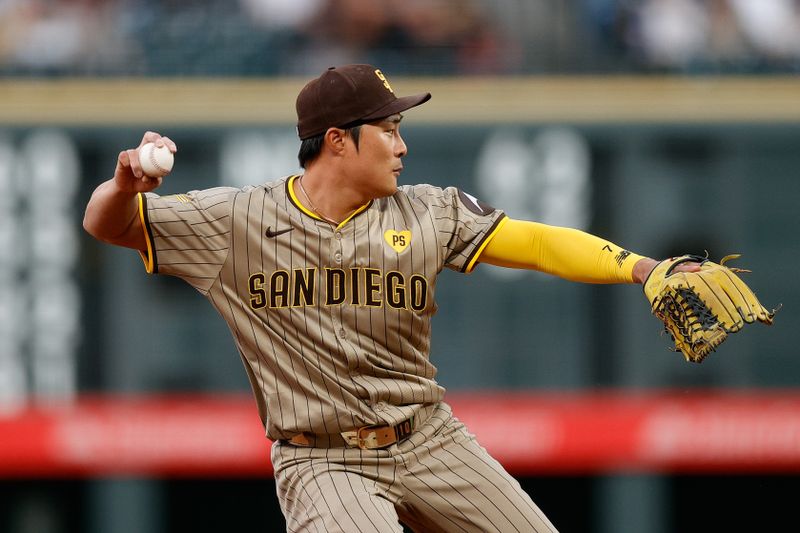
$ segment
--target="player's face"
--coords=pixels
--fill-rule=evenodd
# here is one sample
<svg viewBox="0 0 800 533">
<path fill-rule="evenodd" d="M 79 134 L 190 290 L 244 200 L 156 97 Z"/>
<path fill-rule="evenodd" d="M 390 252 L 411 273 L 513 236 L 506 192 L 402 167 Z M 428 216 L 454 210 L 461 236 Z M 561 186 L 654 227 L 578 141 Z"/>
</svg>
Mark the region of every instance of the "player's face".
<svg viewBox="0 0 800 533">
<path fill-rule="evenodd" d="M 401 158 L 407 154 L 407 148 L 400 134 L 399 128 L 402 117 L 399 113 L 380 121 L 362 125 L 360 135 L 358 149 L 351 152 L 352 158 L 351 174 L 354 186 L 358 188 L 366 195 L 372 198 L 377 198 L 392 195 L 397 191 L 397 180 L 403 168 Z M 353 143 L 354 148 L 354 142 L 351 138 L 349 142 Z"/>
</svg>

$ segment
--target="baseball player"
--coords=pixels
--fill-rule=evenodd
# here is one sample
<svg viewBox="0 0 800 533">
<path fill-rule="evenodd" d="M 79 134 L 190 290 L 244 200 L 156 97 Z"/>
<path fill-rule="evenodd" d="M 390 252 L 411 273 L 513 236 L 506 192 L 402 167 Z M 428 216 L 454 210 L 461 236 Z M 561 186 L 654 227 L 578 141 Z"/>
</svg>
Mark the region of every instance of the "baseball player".
<svg viewBox="0 0 800 533">
<path fill-rule="evenodd" d="M 429 100 L 430 93 L 398 98 L 383 73 L 371 65 L 346 65 L 329 69 L 303 87 L 296 101 L 302 173 L 243 188 L 221 187 L 163 197 L 153 192 L 163 181 L 143 175 L 136 148 L 120 152 L 113 178 L 96 188 L 87 207 L 83 227 L 97 239 L 139 251 L 148 272 L 179 276 L 207 297 L 227 322 L 249 378 L 267 436 L 274 441 L 272 453 L 278 496 L 289 531 L 340 532 L 401 532 L 403 523 L 414 531 L 555 532 L 556 528 L 510 475 L 476 441 L 445 402 L 429 353 L 437 276 L 444 267 L 468 274 L 480 262 L 509 267 L 534 269 L 581 282 L 612 283 L 642 282 L 656 263 L 584 232 L 513 219 L 460 190 L 423 185 L 397 185 L 407 148 L 400 134 L 402 113 Z M 148 131 L 139 147 L 149 141 L 176 151 L 173 140 Z"/>
</svg>

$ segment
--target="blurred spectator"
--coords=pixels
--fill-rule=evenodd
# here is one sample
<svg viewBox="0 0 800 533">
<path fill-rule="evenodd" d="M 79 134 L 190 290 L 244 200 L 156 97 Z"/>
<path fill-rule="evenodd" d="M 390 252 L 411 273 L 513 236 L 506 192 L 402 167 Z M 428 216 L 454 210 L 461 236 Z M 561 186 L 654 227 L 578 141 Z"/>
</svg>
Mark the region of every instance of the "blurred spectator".
<svg viewBox="0 0 800 533">
<path fill-rule="evenodd" d="M 735 15 L 742 33 L 747 39 L 767 61 L 775 60 L 780 61 L 800 58 L 800 2 L 793 0 L 729 0 L 730 6 Z"/>
<path fill-rule="evenodd" d="M 491 17 L 473 0 L 373 0 L 366 2 L 359 0 L 326 0 L 316 15 L 304 28 L 307 41 L 302 64 L 304 71 L 316 72 L 331 65 L 352 62 L 364 62 L 382 65 L 396 73 L 465 74 L 506 72 L 511 64 L 512 54 L 506 54 L 498 33 L 490 24 Z"/>
<path fill-rule="evenodd" d="M 111 70 L 124 68 L 130 55 L 135 52 L 136 47 L 121 40 L 108 22 L 116 19 L 117 3 L 97 0 L 5 0 L 0 5 L 0 63 L 7 65 L 12 72 L 47 74 L 77 74 L 99 70 Z"/>
<path fill-rule="evenodd" d="M 456 72 L 466 74 L 495 74 L 507 72 L 514 66 L 517 56 L 512 43 L 501 39 L 501 33 L 493 26 L 491 14 L 486 7 L 478 5 L 474 0 L 391 0 L 399 23 L 408 37 L 410 46 L 417 55 L 444 52 L 446 60 Z"/>
<path fill-rule="evenodd" d="M 709 22 L 705 9 L 695 0 L 645 0 L 639 9 L 638 41 L 644 55 L 649 62 L 657 66 L 679 66 L 687 64 L 705 53 Z"/>
<path fill-rule="evenodd" d="M 626 27 L 624 39 L 630 50 L 640 58 L 644 66 L 674 70 L 729 72 L 796 71 L 800 60 L 800 3 L 796 0 L 647 0 L 642 2 L 628 2 L 625 8 L 635 23 Z"/>
<path fill-rule="evenodd" d="M 397 74 L 500 74 L 663 71 L 694 72 L 797 72 L 800 68 L 800 0 L 237 0 L 0 0 L 0 75 L 248 75 L 315 74 L 330 65 L 351 62 L 371 62 Z"/>
<path fill-rule="evenodd" d="M 403 47 L 405 43 L 405 37 L 395 23 L 395 17 L 389 12 L 390 6 L 389 0 L 372 0 L 368 3 L 357 0 L 323 0 L 317 11 L 301 29 L 304 40 L 301 50 L 303 57 L 295 61 L 296 69 L 305 73 L 316 73 L 330 66 L 344 63 L 359 62 L 379 63 L 372 56 L 392 46 Z"/>
<path fill-rule="evenodd" d="M 323 0 L 240 0 L 243 10 L 257 26 L 270 30 L 277 30 L 297 28 L 303 25 L 319 10 Z"/>
<path fill-rule="evenodd" d="M 708 61 L 724 70 L 735 68 L 736 63 L 743 64 L 747 58 L 752 57 L 753 53 L 741 30 L 729 0 L 709 0 L 708 13 L 709 26 L 707 44 Z"/>
<path fill-rule="evenodd" d="M 40 0 L 18 1 L 4 1 L 2 32 L 2 43 L 0 47 L 5 61 L 24 69 L 46 71 L 60 71 L 75 67 L 87 45 L 86 40 L 87 30 L 91 23 L 90 13 L 83 12 L 81 4 L 63 2 L 55 3 Z"/>
</svg>

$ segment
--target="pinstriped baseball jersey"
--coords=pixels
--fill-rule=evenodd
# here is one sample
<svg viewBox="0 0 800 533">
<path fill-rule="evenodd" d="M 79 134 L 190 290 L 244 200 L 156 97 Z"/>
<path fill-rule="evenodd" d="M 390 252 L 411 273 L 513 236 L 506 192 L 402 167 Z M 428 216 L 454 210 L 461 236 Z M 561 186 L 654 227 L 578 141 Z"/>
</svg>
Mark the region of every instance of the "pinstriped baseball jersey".
<svg viewBox="0 0 800 533">
<path fill-rule="evenodd" d="M 370 424 L 396 424 L 414 415 L 423 406 L 441 401 L 445 390 L 435 381 L 436 369 L 429 360 L 431 318 L 436 311 L 435 292 L 437 275 L 444 267 L 469 273 L 492 234 L 503 224 L 505 215 L 454 188 L 444 189 L 428 185 L 401 186 L 393 196 L 370 201 L 337 227 L 319 218 L 299 201 L 293 190 L 296 176 L 242 189 L 223 187 L 164 197 L 151 193 L 140 195 L 140 211 L 149 249 L 141 253 L 148 271 L 181 277 L 206 296 L 227 322 L 244 362 L 268 437 L 285 440 L 299 433 L 332 434 Z"/>
</svg>

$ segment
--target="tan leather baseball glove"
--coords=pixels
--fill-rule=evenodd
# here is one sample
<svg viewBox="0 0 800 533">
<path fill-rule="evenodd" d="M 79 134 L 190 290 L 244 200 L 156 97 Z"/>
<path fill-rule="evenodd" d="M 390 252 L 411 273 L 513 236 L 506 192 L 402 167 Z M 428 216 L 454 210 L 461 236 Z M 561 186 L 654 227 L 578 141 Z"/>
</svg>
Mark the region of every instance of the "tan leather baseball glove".
<svg viewBox="0 0 800 533">
<path fill-rule="evenodd" d="M 699 363 L 731 334 L 741 330 L 744 325 L 758 321 L 768 325 L 772 324 L 776 310 L 768 311 L 759 301 L 753 292 L 737 274 L 750 271 L 725 266 L 726 262 L 740 255 L 728 255 L 717 264 L 703 257 L 691 255 L 667 259 L 657 264 L 644 283 L 644 292 L 651 304 L 652 313 L 664 322 L 665 329 L 671 336 L 675 345 L 675 350 L 683 353 L 687 361 Z M 675 271 L 675 267 L 686 262 L 700 262 L 700 269 L 695 272 Z"/>
</svg>

